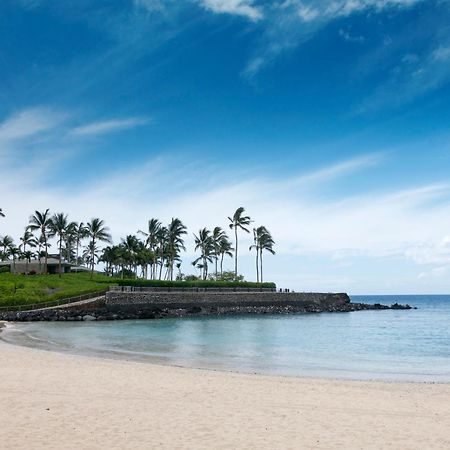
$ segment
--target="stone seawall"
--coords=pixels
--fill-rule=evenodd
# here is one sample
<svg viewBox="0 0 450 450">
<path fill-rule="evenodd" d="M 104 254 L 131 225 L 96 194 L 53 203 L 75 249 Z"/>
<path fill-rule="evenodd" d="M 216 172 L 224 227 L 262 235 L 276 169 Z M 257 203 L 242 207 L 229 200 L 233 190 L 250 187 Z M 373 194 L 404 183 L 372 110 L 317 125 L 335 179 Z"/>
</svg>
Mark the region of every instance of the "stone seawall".
<svg viewBox="0 0 450 450">
<path fill-rule="evenodd" d="M 255 307 L 267 307 L 271 306 L 280 307 L 329 308 L 344 307 L 350 303 L 350 299 L 346 293 L 335 294 L 323 293 L 288 293 L 266 292 L 148 292 L 117 292 L 111 291 L 106 294 L 105 306 L 108 311 L 137 310 L 182 309 L 201 308 L 205 309 L 218 308 Z"/>
</svg>

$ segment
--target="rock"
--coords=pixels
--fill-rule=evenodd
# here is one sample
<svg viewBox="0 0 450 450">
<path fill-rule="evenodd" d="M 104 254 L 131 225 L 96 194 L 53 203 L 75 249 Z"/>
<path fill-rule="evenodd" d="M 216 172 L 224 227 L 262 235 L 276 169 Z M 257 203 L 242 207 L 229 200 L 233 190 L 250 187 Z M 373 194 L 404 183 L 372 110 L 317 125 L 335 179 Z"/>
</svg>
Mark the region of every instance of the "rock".
<svg viewBox="0 0 450 450">
<path fill-rule="evenodd" d="M 83 318 L 84 321 L 95 321 L 96 319 L 97 318 L 91 315 L 84 315 Z"/>
<path fill-rule="evenodd" d="M 404 305 L 402 305 L 397 303 L 393 303 L 395 304 L 391 305 L 391 309 L 402 310 L 408 310 L 413 308 L 408 304 Z"/>
</svg>

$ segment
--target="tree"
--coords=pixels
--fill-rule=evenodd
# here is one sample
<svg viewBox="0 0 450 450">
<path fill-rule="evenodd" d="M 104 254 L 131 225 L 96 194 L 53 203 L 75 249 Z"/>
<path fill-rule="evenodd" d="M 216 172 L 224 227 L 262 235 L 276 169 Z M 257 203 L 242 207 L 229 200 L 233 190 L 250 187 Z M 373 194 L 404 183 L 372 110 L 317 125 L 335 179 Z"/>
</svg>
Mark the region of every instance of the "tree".
<svg viewBox="0 0 450 450">
<path fill-rule="evenodd" d="M 11 255 L 11 251 L 14 247 L 14 242 L 12 237 L 7 235 L 1 238 L 0 239 L 0 245 L 3 249 L 3 253 L 2 258 L 4 260 L 9 260 L 9 256 Z"/>
<path fill-rule="evenodd" d="M 93 218 L 86 226 L 87 234 L 91 240 L 87 248 L 91 252 L 89 260 L 91 267 L 91 279 L 93 276 L 93 272 L 94 272 L 96 252 L 99 249 L 95 246 L 98 241 L 105 242 L 111 242 L 111 237 L 109 233 L 109 228 L 105 226 L 104 221 L 98 218 Z"/>
<path fill-rule="evenodd" d="M 40 231 L 44 249 L 45 253 L 44 258 L 45 256 L 45 261 L 44 266 L 47 273 L 48 250 L 47 252 L 48 246 L 47 244 L 48 240 L 48 233 L 49 229 L 50 219 L 49 209 L 45 209 L 47 210 L 44 212 L 35 211 L 35 214 L 30 217 L 29 222 L 28 229 L 32 231 Z"/>
<path fill-rule="evenodd" d="M 249 250 L 255 249 L 256 251 L 256 281 L 259 282 L 259 250 L 260 252 L 259 242 L 258 229 L 253 229 L 253 232 L 254 244 L 249 247 Z"/>
<path fill-rule="evenodd" d="M 263 283 L 263 251 L 266 251 L 274 255 L 275 253 L 273 247 L 275 244 L 270 232 L 263 226 L 259 227 L 260 231 L 258 232 L 259 236 L 259 249 L 260 271 L 260 282 Z"/>
<path fill-rule="evenodd" d="M 253 230 L 254 244 L 250 246 L 249 250 L 256 249 L 256 268 L 257 282 L 262 282 L 263 277 L 262 258 L 262 251 L 265 250 L 275 255 L 273 248 L 274 242 L 270 233 L 265 226 L 259 226 Z"/>
<path fill-rule="evenodd" d="M 95 264 L 95 261 L 99 259 L 98 248 L 95 241 L 90 241 L 86 247 L 85 248 L 83 253 L 83 257 L 92 268 L 91 275 L 91 279 L 93 276 L 93 272 Z"/>
<path fill-rule="evenodd" d="M 167 231 L 167 278 L 173 281 L 173 270 L 174 262 L 179 259 L 179 254 L 181 250 L 185 250 L 184 241 L 182 237 L 183 235 L 187 234 L 186 227 L 179 218 L 172 218 L 172 220 L 168 226 Z"/>
<path fill-rule="evenodd" d="M 157 233 L 157 243 L 158 241 L 157 250 L 157 257 L 156 264 L 159 264 L 160 266 L 158 279 L 161 280 L 162 275 L 162 271 L 164 263 L 164 257 L 167 252 L 168 232 L 167 228 L 165 227 L 160 227 L 160 228 Z"/>
<path fill-rule="evenodd" d="M 194 234 L 195 240 L 195 250 L 200 250 L 201 254 L 192 264 L 197 267 L 202 269 L 202 276 L 203 280 L 206 280 L 208 273 L 208 263 L 212 263 L 212 257 L 214 250 L 213 240 L 210 234 L 210 231 L 204 228 L 199 231 L 198 236 Z M 203 263 L 199 264 L 200 260 Z"/>
<path fill-rule="evenodd" d="M 80 263 L 79 254 L 79 250 L 81 243 L 81 242 L 84 238 L 88 237 L 88 230 L 86 226 L 85 226 L 83 222 L 80 222 L 77 226 L 75 231 L 74 233 L 74 237 L 76 249 L 76 264 L 79 265 Z"/>
<path fill-rule="evenodd" d="M 224 256 L 228 256 L 233 257 L 233 250 L 234 250 L 231 244 L 231 242 L 226 234 L 220 239 L 219 244 L 220 264 L 220 273 L 222 276 L 223 272 L 223 262 Z"/>
<path fill-rule="evenodd" d="M 32 259 L 34 257 L 34 253 L 30 251 L 26 251 L 22 253 L 22 257 L 24 258 L 26 262 L 25 269 L 25 273 L 28 274 L 28 265 L 31 261 L 31 257 Z"/>
<path fill-rule="evenodd" d="M 77 239 L 77 235 L 78 223 L 73 221 L 68 223 L 66 228 L 64 240 L 64 248 L 62 254 L 65 259 L 70 262 L 74 262 L 76 257 L 74 248 L 76 244 Z M 75 263 L 78 264 L 77 260 Z"/>
<path fill-rule="evenodd" d="M 49 236 L 58 236 L 58 241 L 57 239 L 59 250 L 59 276 L 61 279 L 62 273 L 62 251 L 63 243 L 65 239 L 68 226 L 68 218 L 67 214 L 61 213 L 55 213 L 50 219 L 48 229 L 49 227 Z"/>
<path fill-rule="evenodd" d="M 156 264 L 157 260 L 156 255 L 158 253 L 159 243 L 159 239 L 161 235 L 160 231 L 161 229 L 161 222 L 157 219 L 153 218 L 148 221 L 148 226 L 147 231 L 140 230 L 137 232 L 145 236 L 145 244 L 148 249 L 152 252 L 153 256 L 150 261 L 150 278 L 155 280 L 156 276 Z"/>
<path fill-rule="evenodd" d="M 13 245 L 9 247 L 9 253 L 12 257 L 13 261 L 13 273 L 17 272 L 16 271 L 16 259 L 21 253 L 19 248 Z"/>
<path fill-rule="evenodd" d="M 224 239 L 228 239 L 227 235 L 226 234 L 221 227 L 216 226 L 213 230 L 211 238 L 214 251 L 213 253 L 215 262 L 215 274 L 217 277 L 218 269 L 218 262 L 220 254 L 221 246 L 221 241 Z"/>
<path fill-rule="evenodd" d="M 37 246 L 37 241 L 33 234 L 29 231 L 26 228 L 25 231 L 22 237 L 20 237 L 20 241 L 22 242 L 21 246 L 23 247 L 21 252 L 25 253 L 26 251 L 26 247 L 27 245 L 33 247 Z"/>
<path fill-rule="evenodd" d="M 252 222 L 249 216 L 244 216 L 245 209 L 243 207 L 239 207 L 235 212 L 232 218 L 228 217 L 230 222 L 229 227 L 234 230 L 235 236 L 235 275 L 237 278 L 238 270 L 238 229 L 241 229 L 247 233 L 251 232 L 246 228 Z"/>
</svg>

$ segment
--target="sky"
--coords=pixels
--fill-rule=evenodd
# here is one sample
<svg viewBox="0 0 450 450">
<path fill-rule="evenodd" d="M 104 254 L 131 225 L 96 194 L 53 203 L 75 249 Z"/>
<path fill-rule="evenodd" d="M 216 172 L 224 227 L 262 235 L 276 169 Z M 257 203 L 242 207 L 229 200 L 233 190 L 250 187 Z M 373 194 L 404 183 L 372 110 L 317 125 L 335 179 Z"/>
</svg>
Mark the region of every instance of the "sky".
<svg viewBox="0 0 450 450">
<path fill-rule="evenodd" d="M 106 220 L 116 244 L 126 234 L 135 234 L 152 216 L 168 223 L 172 217 L 180 217 L 190 230 L 181 272 L 194 273 L 193 233 L 204 227 L 228 226 L 228 217 L 242 205 L 254 221 L 251 226 L 265 225 L 274 236 L 276 255 L 265 255 L 265 278 L 297 291 L 343 291 L 356 294 L 450 293 L 450 0 L 141 0 L 1 0 L 0 11 L 0 205 L 7 217 L 0 219 L 0 235 L 12 235 L 17 241 L 34 210 L 68 213 L 71 220 L 86 221 L 95 216 Z M 255 279 L 253 255 L 247 251 L 252 236 L 240 235 L 240 271 L 249 280 Z M 231 258 L 224 265 L 233 269 Z"/>
</svg>

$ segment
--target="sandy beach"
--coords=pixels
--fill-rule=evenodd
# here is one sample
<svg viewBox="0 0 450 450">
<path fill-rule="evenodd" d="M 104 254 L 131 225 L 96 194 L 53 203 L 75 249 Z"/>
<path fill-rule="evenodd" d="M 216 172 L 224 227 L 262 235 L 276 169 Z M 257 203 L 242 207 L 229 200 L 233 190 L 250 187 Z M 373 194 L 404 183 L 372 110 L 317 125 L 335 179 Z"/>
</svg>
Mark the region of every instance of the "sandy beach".
<svg viewBox="0 0 450 450">
<path fill-rule="evenodd" d="M 0 410 L 1 436 L 0 449 L 95 449 L 182 448 L 201 449 L 258 448 L 297 449 L 301 448 L 336 449 L 446 449 L 450 447 L 450 385 L 386 383 L 305 379 L 239 374 L 160 366 L 143 363 L 74 356 L 15 346 L 0 341 L 0 392 L 2 403 Z"/>
</svg>

